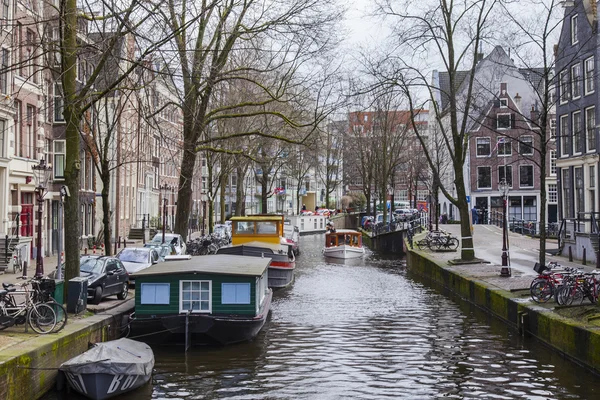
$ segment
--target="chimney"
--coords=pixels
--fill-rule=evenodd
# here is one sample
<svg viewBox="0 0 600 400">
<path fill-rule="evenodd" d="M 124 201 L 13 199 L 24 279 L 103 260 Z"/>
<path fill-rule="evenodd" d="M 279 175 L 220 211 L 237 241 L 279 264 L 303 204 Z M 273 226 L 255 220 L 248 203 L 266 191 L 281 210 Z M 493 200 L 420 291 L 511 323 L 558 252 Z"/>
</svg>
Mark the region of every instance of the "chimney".
<svg viewBox="0 0 600 400">
<path fill-rule="evenodd" d="M 476 62 L 478 63 L 483 60 L 484 56 L 485 55 L 481 52 L 477 52 L 479 53 L 476 53 Z"/>
<path fill-rule="evenodd" d="M 522 109 L 521 108 L 521 96 L 519 96 L 518 92 L 517 92 L 514 98 L 515 104 L 518 110 Z"/>
</svg>

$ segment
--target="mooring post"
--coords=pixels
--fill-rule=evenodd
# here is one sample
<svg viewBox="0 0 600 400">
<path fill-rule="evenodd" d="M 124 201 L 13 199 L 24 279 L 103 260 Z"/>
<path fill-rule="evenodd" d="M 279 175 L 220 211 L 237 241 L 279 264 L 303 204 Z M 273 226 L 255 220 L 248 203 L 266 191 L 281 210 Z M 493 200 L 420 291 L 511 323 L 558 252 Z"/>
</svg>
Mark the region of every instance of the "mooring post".
<svg viewBox="0 0 600 400">
<path fill-rule="evenodd" d="M 587 248 L 583 247 L 582 263 L 584 265 L 586 265 L 586 249 Z"/>
<path fill-rule="evenodd" d="M 568 251 L 569 261 L 571 262 L 573 261 L 572 248 L 573 247 L 569 246 Z"/>
</svg>

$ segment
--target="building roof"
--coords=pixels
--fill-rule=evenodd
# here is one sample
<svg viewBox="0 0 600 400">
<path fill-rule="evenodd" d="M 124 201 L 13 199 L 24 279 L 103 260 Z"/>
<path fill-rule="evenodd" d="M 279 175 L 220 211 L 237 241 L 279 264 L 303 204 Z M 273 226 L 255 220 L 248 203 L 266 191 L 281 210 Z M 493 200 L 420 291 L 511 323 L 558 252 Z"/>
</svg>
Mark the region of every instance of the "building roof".
<svg viewBox="0 0 600 400">
<path fill-rule="evenodd" d="M 250 215 L 248 216 L 234 216 L 229 219 L 232 221 L 279 221 L 279 222 L 283 221 L 282 216 L 283 215 Z"/>
<path fill-rule="evenodd" d="M 148 276 L 203 273 L 245 276 L 261 276 L 269 266 L 271 258 L 254 257 L 230 255 L 207 255 L 200 257 L 194 257 L 190 260 L 175 261 L 166 263 L 159 263 L 141 271 L 136 274 L 136 278 Z"/>
</svg>

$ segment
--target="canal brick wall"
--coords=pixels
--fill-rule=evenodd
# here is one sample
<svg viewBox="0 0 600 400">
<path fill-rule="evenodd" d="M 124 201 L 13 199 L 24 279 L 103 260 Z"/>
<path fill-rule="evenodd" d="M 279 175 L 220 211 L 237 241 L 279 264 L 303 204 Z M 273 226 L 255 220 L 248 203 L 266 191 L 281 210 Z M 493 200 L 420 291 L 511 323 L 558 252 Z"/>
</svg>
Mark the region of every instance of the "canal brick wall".
<svg viewBox="0 0 600 400">
<path fill-rule="evenodd" d="M 133 300 L 129 300 L 118 307 L 102 314 L 98 314 L 82 317 L 70 318 L 64 329 L 59 332 L 45 335 L 39 335 L 32 333 L 31 329 L 26 334 L 22 325 L 2 331 L 4 347 L 0 348 L 0 399 L 11 400 L 37 399 L 55 387 L 58 368 L 62 363 L 88 350 L 90 343 L 101 342 L 118 338 L 120 333 L 122 319 L 133 310 Z"/>
<path fill-rule="evenodd" d="M 578 310 L 574 307 L 557 310 L 552 306 L 542 306 L 527 300 L 527 295 L 515 289 L 521 288 L 531 281 L 531 276 L 507 278 L 498 277 L 499 267 L 487 264 L 454 266 L 448 262 L 447 257 L 436 257 L 425 251 L 413 249 L 407 251 L 407 266 L 410 272 L 417 274 L 433 285 L 449 291 L 499 318 L 525 334 L 533 336 L 574 361 L 600 373 L 600 329 L 595 318 L 589 318 L 590 310 L 597 309 L 597 306 L 588 306 Z M 452 253 L 456 259 L 457 254 Z"/>
</svg>

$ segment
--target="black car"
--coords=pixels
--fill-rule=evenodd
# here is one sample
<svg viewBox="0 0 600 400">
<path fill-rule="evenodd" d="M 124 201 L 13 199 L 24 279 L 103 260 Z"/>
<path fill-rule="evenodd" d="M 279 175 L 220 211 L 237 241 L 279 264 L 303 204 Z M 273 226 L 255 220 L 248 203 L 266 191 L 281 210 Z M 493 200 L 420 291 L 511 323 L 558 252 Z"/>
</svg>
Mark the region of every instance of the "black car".
<svg viewBox="0 0 600 400">
<path fill-rule="evenodd" d="M 129 277 L 127 271 L 120 260 L 111 256 L 82 256 L 80 259 L 80 277 L 88 278 L 88 297 L 90 304 L 99 304 L 102 299 L 107 296 L 116 295 L 119 300 L 123 300 L 127 298 L 129 287 Z M 51 275 L 52 278 L 56 277 Z"/>
</svg>

